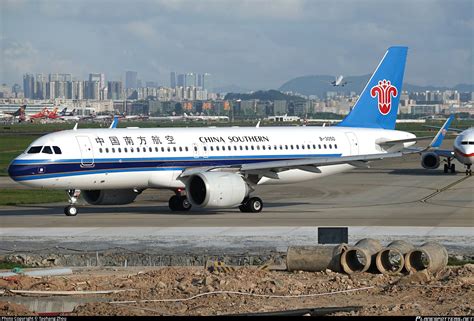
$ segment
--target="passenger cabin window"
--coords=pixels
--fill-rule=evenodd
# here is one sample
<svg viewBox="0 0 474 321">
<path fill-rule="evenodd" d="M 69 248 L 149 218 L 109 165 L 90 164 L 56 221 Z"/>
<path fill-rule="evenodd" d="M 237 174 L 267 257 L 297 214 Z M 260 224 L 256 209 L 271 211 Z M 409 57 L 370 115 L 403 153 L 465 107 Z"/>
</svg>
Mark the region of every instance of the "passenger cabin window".
<svg viewBox="0 0 474 321">
<path fill-rule="evenodd" d="M 57 146 L 53 146 L 54 153 L 57 154 L 62 154 L 61 149 Z"/>
<path fill-rule="evenodd" d="M 42 146 L 32 146 L 28 151 L 27 153 L 30 154 L 40 153 L 40 152 L 42 148 Z"/>
</svg>

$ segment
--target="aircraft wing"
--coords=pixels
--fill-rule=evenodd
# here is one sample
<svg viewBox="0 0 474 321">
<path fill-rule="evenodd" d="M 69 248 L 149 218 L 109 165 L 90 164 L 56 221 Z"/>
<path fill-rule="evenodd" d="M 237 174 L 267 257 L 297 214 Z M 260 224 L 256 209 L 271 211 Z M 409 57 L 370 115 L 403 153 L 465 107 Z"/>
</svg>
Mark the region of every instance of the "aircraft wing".
<svg viewBox="0 0 474 321">
<path fill-rule="evenodd" d="M 363 155 L 335 157 L 314 157 L 298 159 L 260 162 L 248 163 L 235 165 L 215 166 L 190 168 L 185 170 L 181 173 L 180 178 L 186 177 L 198 173 L 221 169 L 233 169 L 242 173 L 260 173 L 264 176 L 267 176 L 273 178 L 278 178 L 276 173 L 283 171 L 293 169 L 299 169 L 317 173 L 321 171 L 317 167 L 341 164 L 349 164 L 358 167 L 367 167 L 367 161 L 379 160 L 387 158 L 401 157 L 404 153 L 398 152 L 393 153 L 384 153 Z"/>
</svg>

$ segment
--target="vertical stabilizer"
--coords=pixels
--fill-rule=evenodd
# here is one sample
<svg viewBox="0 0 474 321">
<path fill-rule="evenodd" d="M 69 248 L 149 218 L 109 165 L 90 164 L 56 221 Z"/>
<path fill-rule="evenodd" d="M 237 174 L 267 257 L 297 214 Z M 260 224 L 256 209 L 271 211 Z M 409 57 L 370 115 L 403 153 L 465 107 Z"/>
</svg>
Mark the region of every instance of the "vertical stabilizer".
<svg viewBox="0 0 474 321">
<path fill-rule="evenodd" d="M 399 100 L 401 95 L 407 52 L 408 47 L 390 47 L 385 54 L 363 90 L 359 98 L 350 112 L 338 126 L 349 127 L 381 128 L 388 129 L 394 129 L 398 111 Z"/>
</svg>

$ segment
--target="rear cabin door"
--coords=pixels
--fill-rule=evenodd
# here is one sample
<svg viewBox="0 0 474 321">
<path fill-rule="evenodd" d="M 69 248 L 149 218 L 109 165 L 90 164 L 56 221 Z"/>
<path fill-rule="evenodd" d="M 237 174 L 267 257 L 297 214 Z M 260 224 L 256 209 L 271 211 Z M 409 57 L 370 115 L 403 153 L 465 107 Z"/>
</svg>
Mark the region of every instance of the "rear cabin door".
<svg viewBox="0 0 474 321">
<path fill-rule="evenodd" d="M 357 136 L 352 132 L 346 132 L 345 134 L 348 139 L 350 148 L 350 155 L 358 155 L 359 153 L 359 149 Z"/>
</svg>

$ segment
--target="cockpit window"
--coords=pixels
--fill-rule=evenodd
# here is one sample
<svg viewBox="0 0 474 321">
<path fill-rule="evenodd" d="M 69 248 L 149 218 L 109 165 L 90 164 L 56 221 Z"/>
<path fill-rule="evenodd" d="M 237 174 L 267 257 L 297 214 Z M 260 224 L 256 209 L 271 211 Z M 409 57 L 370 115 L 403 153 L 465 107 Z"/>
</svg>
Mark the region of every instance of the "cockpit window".
<svg viewBox="0 0 474 321">
<path fill-rule="evenodd" d="M 53 146 L 54 153 L 57 154 L 62 154 L 61 149 L 57 146 Z"/>
<path fill-rule="evenodd" d="M 462 141 L 461 144 L 463 145 L 467 145 L 468 143 L 468 141 Z"/>
<path fill-rule="evenodd" d="M 40 153 L 40 152 L 42 148 L 42 146 L 32 146 L 28 151 L 27 153 L 30 154 Z"/>
<path fill-rule="evenodd" d="M 470 141 L 469 144 L 470 145 L 474 145 L 474 141 Z"/>
<path fill-rule="evenodd" d="M 43 153 L 49 154 L 53 154 L 53 152 L 50 146 L 44 146 L 42 152 Z"/>
</svg>

